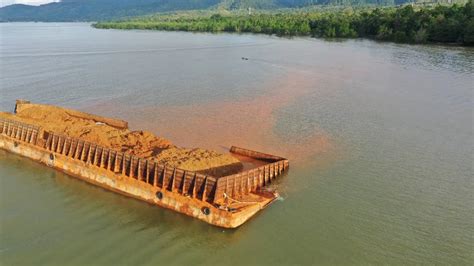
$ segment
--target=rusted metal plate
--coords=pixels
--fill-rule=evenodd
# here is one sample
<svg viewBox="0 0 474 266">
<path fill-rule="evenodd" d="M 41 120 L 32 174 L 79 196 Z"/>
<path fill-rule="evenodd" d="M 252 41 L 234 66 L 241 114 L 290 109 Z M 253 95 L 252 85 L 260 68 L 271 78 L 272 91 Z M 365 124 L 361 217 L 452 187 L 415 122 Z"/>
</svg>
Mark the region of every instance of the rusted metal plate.
<svg viewBox="0 0 474 266">
<path fill-rule="evenodd" d="M 0 148 L 28 157 L 69 173 L 92 183 L 187 214 L 215 225 L 225 227 L 236 227 L 243 223 L 259 210 L 274 200 L 275 196 L 270 196 L 257 193 L 259 189 L 266 185 L 274 178 L 288 168 L 288 160 L 280 157 L 234 147 L 230 151 L 271 161 L 270 164 L 236 174 L 218 178 L 167 166 L 154 161 L 121 152 L 79 139 L 43 131 L 38 127 L 16 121 L 0 118 Z M 240 208 L 238 212 L 221 209 L 219 205 L 225 197 L 238 198 L 253 193 L 259 201 Z M 157 200 L 158 191 L 162 197 Z"/>
</svg>

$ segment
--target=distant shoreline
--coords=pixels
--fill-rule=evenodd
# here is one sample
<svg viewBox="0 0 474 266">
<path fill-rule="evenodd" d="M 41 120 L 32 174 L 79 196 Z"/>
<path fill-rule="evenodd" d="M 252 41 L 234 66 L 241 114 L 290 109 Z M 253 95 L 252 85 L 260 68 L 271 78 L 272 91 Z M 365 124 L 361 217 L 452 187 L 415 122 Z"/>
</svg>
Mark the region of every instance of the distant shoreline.
<svg viewBox="0 0 474 266">
<path fill-rule="evenodd" d="M 124 20 L 93 23 L 93 27 L 101 29 L 125 29 L 198 32 L 254 33 L 286 37 L 301 36 L 321 38 L 339 38 L 346 39 L 361 38 L 399 43 L 418 44 L 443 44 L 461 46 L 474 46 L 474 5 L 472 0 L 462 7 L 458 5 L 446 6 L 424 7 L 407 5 L 399 7 L 346 9 L 269 13 L 261 13 L 245 15 L 226 14 L 222 15 L 218 13 L 210 15 L 183 13 L 140 17 Z"/>
<path fill-rule="evenodd" d="M 221 31 L 217 32 L 207 31 L 196 31 L 174 30 L 167 30 L 145 29 L 133 28 L 129 29 L 115 28 L 103 28 L 94 26 L 95 23 L 87 23 L 92 25 L 90 27 L 101 30 L 119 30 L 127 31 L 131 30 L 138 31 L 174 32 L 202 34 L 212 34 L 217 35 L 222 34 L 245 35 L 250 35 L 271 36 L 285 39 L 302 38 L 307 38 L 337 42 L 340 42 L 352 40 L 365 40 L 382 43 L 403 44 L 407 45 L 422 46 L 431 46 L 429 45 L 438 46 L 454 47 L 467 48 L 474 48 L 474 45 L 463 45 L 462 43 L 452 42 L 427 42 L 423 43 L 403 42 L 397 42 L 385 40 L 381 40 L 371 37 L 356 37 L 352 38 L 338 37 L 316 37 L 309 35 L 282 35 L 261 33 L 245 32 L 239 32 Z M 51 23 L 49 22 L 38 22 L 41 23 Z M 72 23 L 82 23 L 80 22 L 69 22 Z M 61 23 L 68 23 L 66 22 L 58 22 Z"/>
</svg>

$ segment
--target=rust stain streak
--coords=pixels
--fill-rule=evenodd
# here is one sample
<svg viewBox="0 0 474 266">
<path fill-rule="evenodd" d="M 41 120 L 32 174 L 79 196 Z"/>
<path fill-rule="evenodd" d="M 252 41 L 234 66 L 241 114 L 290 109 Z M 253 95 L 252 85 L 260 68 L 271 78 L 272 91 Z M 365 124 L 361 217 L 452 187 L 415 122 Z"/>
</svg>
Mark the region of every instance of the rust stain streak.
<svg viewBox="0 0 474 266">
<path fill-rule="evenodd" d="M 170 168 L 155 161 L 116 151 L 113 153 L 105 147 L 93 143 L 43 130 L 38 127 L 21 122 L 0 118 L 0 148 L 32 159 L 107 189 L 183 213 L 220 227 L 234 228 L 239 226 L 249 219 L 256 213 L 275 200 L 278 194 L 266 192 L 261 190 L 268 182 L 260 183 L 249 189 L 244 189 L 242 184 L 249 183 L 251 176 L 250 171 L 265 171 L 269 173 L 278 165 L 283 164 L 283 168 L 288 168 L 288 159 L 232 146 L 230 151 L 239 155 L 269 162 L 256 169 L 222 177 L 204 176 L 191 171 L 187 171 L 174 167 Z M 159 175 L 158 167 L 163 167 L 162 187 L 157 186 Z M 32 143 L 24 137 L 28 130 L 32 131 L 35 139 Z M 198 186 L 198 180 L 205 180 L 203 185 L 202 196 L 198 197 L 201 190 Z M 68 154 L 64 154 L 68 142 L 71 142 Z M 246 204 L 234 199 L 250 199 Z M 152 173 L 149 166 L 153 164 L 155 167 Z M 114 161 L 114 168 L 112 172 L 111 161 Z M 187 194 L 192 190 L 192 197 Z M 150 178 L 154 180 L 150 185 Z M 74 152 L 74 143 L 77 144 Z"/>
</svg>

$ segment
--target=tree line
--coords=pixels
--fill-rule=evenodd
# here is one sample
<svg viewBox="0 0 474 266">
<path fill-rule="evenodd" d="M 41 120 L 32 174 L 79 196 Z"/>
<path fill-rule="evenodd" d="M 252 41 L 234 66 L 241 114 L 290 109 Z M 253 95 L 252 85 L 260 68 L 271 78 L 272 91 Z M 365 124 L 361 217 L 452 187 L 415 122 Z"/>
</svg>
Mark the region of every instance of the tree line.
<svg viewBox="0 0 474 266">
<path fill-rule="evenodd" d="M 430 42 L 443 43 L 454 43 L 466 45 L 474 45 L 474 5 L 473 0 L 469 0 L 465 5 L 455 5 L 417 6 L 407 5 L 398 7 L 370 8 L 353 8 L 304 11 L 260 13 L 249 15 L 238 14 L 188 15 L 162 15 L 143 17 L 120 21 L 100 22 L 92 25 L 97 28 L 132 29 L 205 32 L 242 32 L 272 34 L 280 36 L 307 36 L 329 38 L 356 38 L 360 37 L 405 43 L 426 43 Z"/>
</svg>

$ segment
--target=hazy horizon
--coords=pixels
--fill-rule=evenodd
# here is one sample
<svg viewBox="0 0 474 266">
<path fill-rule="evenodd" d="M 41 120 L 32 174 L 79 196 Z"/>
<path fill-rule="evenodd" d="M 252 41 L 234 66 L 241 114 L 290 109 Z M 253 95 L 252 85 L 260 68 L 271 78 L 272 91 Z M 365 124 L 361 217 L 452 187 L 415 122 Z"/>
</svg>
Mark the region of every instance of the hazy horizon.
<svg viewBox="0 0 474 266">
<path fill-rule="evenodd" d="M 23 4 L 27 5 L 38 6 L 44 4 L 55 2 L 60 2 L 60 0 L 1 0 L 0 3 L 0 7 L 3 7 L 15 4 Z"/>
</svg>

